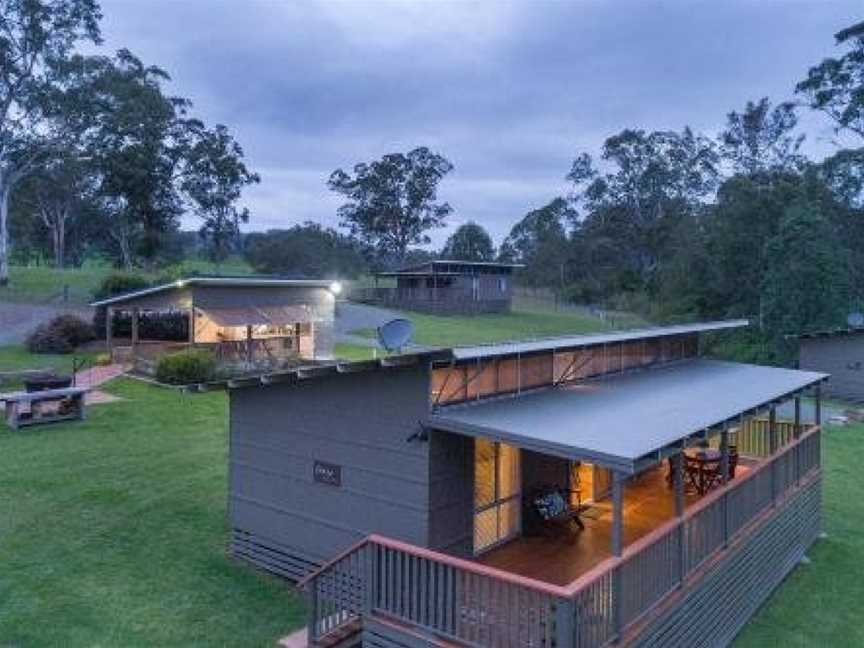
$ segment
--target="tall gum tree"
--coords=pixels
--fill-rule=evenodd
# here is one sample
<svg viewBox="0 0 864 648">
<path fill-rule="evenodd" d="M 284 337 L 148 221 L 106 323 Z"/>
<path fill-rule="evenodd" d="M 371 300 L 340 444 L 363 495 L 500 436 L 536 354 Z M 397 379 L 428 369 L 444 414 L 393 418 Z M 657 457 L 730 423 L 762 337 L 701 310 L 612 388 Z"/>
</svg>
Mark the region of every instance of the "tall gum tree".
<svg viewBox="0 0 864 648">
<path fill-rule="evenodd" d="M 69 56 L 76 44 L 83 41 L 100 43 L 99 21 L 102 16 L 96 0 L 0 0 L 0 287 L 9 282 L 9 207 L 11 194 L 19 182 L 35 171 L 55 145 L 57 136 L 51 129 L 54 105 L 52 101 L 58 81 L 59 64 Z"/>
</svg>

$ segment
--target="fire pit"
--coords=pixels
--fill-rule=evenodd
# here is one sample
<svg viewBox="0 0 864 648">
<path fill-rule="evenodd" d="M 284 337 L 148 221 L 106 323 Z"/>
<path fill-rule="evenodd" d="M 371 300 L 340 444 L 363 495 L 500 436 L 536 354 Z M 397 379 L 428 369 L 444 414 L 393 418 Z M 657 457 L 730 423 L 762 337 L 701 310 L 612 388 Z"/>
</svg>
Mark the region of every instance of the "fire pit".
<svg viewBox="0 0 864 648">
<path fill-rule="evenodd" d="M 72 376 L 44 375 L 27 378 L 25 381 L 25 388 L 26 392 L 35 392 L 54 389 L 61 389 L 70 387 L 72 383 Z"/>
</svg>

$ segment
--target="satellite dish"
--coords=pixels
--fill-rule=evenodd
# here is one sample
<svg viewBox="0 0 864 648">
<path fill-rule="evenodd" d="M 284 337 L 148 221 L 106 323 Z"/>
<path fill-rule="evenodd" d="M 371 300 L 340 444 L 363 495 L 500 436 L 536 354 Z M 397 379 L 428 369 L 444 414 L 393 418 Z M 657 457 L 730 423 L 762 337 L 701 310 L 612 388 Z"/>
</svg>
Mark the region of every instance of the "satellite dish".
<svg viewBox="0 0 864 648">
<path fill-rule="evenodd" d="M 847 320 L 848 325 L 852 328 L 859 328 L 864 327 L 864 314 L 856 311 L 849 314 Z"/>
<path fill-rule="evenodd" d="M 388 351 L 400 351 L 405 345 L 409 343 L 414 333 L 414 325 L 410 320 L 398 318 L 390 321 L 377 328 L 378 339 L 382 347 Z"/>
</svg>

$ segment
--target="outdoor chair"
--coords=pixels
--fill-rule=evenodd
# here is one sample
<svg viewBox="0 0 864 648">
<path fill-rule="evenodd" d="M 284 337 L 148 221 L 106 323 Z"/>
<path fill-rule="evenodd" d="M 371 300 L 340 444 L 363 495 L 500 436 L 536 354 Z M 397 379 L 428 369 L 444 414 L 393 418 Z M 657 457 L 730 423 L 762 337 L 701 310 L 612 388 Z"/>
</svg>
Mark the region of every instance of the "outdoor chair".
<svg viewBox="0 0 864 648">
<path fill-rule="evenodd" d="M 531 491 L 527 499 L 528 530 L 549 535 L 571 534 L 576 531 L 585 529 L 584 524 L 580 518 L 581 503 L 579 490 L 570 490 L 553 485 L 539 487 Z M 574 507 L 572 503 L 574 496 L 577 503 Z"/>
</svg>

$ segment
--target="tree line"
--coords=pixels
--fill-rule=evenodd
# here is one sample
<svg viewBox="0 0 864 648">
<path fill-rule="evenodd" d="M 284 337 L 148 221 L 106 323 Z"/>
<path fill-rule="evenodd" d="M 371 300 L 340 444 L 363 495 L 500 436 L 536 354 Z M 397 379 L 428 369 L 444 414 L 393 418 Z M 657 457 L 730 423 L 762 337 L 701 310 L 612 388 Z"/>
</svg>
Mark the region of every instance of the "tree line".
<svg viewBox="0 0 864 648">
<path fill-rule="evenodd" d="M 578 152 L 566 176 L 570 190 L 520 218 L 496 251 L 486 230 L 471 221 L 456 230 L 437 254 L 415 249 L 429 242 L 429 232 L 444 225 L 453 208 L 437 198 L 437 185 L 454 167 L 445 157 L 422 148 L 332 173 L 328 186 L 347 199 L 339 210 L 346 245 L 353 241 L 354 259 L 366 260 L 369 267 L 395 265 L 426 256 L 524 263 L 519 279 L 523 284 L 554 289 L 562 299 L 638 311 L 657 321 L 694 317 L 751 317 L 757 324 L 757 353 L 765 360 L 782 359 L 789 351 L 785 336 L 808 330 L 844 326 L 849 314 L 864 308 L 864 147 L 840 148 L 820 162 L 809 159 L 802 153 L 805 136 L 798 125 L 801 110 L 821 111 L 831 119 L 836 133 L 857 142 L 864 137 L 864 22 L 835 35 L 843 53 L 812 66 L 793 90 L 792 99 L 775 104 L 763 97 L 728 113 L 724 129 L 713 137 L 685 127 L 678 131 L 649 131 L 629 127 L 607 138 L 598 153 Z M 328 229 L 325 235 L 334 240 L 344 236 Z"/>
<path fill-rule="evenodd" d="M 243 151 L 224 124 L 210 127 L 193 115 L 191 100 L 165 92 L 170 77 L 164 69 L 146 63 L 125 48 L 111 55 L 81 53 L 81 47 L 101 45 L 100 8 L 95 0 L 0 0 L 0 285 L 7 284 L 11 252 L 23 260 L 48 252 L 57 268 L 95 254 L 109 257 L 122 267 L 157 264 L 164 255 L 188 245 L 180 233 L 180 217 L 192 212 L 201 218 L 200 238 L 210 256 L 218 262 L 233 250 L 240 226 L 250 215 L 237 205 L 243 188 L 260 180 L 245 164 Z"/>
</svg>

